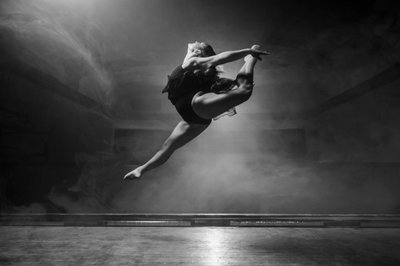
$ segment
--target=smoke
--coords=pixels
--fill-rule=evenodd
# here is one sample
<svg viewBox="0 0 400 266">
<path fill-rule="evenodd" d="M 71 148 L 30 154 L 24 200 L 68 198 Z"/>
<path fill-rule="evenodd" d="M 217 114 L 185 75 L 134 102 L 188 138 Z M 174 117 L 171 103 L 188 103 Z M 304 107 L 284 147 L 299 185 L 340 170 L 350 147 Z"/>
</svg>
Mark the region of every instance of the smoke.
<svg viewBox="0 0 400 266">
<path fill-rule="evenodd" d="M 56 78 L 63 83 L 103 104 L 110 104 L 113 84 L 111 77 L 102 65 L 102 50 L 100 28 L 91 15 L 91 1 L 83 1 L 87 4 L 78 4 L 78 2 L 41 0 L 27 1 L 16 0 L 2 2 L 1 9 L 0 27 L 3 38 L 5 50 L 18 60 L 31 65 L 37 69 Z"/>
<path fill-rule="evenodd" d="M 349 10 L 328 9 L 297 3 L 282 5 L 266 3 L 253 12 L 241 12 L 241 20 L 237 16 L 240 5 L 227 11 L 225 3 L 205 5 L 201 0 L 190 3 L 155 1 L 140 1 L 109 5 L 119 16 L 106 11 L 102 20 L 110 22 L 105 31 L 91 11 L 93 1 L 36 1 L 8 1 L 4 3 L 0 27 L 9 38 L 6 44 L 16 44 L 7 48 L 20 60 L 33 65 L 87 95 L 104 103 L 108 103 L 114 82 L 103 66 L 103 51 L 108 49 L 107 60 L 113 61 L 113 72 L 121 88 L 119 103 L 121 114 L 134 119 L 136 123 L 131 127 L 139 130 L 127 132 L 127 151 L 137 164 L 142 163 L 153 154 L 170 132 L 163 132 L 161 139 L 156 131 L 146 129 L 174 128 L 173 119 L 179 119 L 166 97 L 162 98 L 159 85 L 166 80 L 167 69 L 182 59 L 187 41 L 208 40 L 220 51 L 246 47 L 263 36 L 261 45 L 274 53 L 256 66 L 256 86 L 251 100 L 239 107 L 237 116 L 219 120 L 193 142 L 177 151 L 165 165 L 146 174 L 142 181 L 122 182 L 123 175 L 135 166 L 125 167 L 126 156 L 111 154 L 106 158 L 98 154 L 84 159 L 78 181 L 64 190 L 55 188 L 47 195 L 51 201 L 69 212 L 202 212 L 277 213 L 373 213 L 398 212 L 400 199 L 396 190 L 399 184 L 397 165 L 389 165 L 397 160 L 400 148 L 396 83 L 336 108 L 305 122 L 279 115 L 313 107 L 375 75 L 399 60 L 398 15 L 362 11 L 353 13 L 361 8 L 356 4 Z M 286 136 L 283 129 L 295 128 L 306 131 L 303 137 Z M 102 45 L 102 34 L 107 34 L 107 48 Z M 229 74 L 237 72 L 229 64 L 225 70 Z M 170 116 L 163 116 L 162 110 L 170 110 Z M 269 134 L 266 129 L 275 129 L 277 134 Z M 286 6 L 292 6 L 289 14 Z M 363 7 L 368 10 L 370 2 Z M 140 134 L 150 137 L 145 140 Z"/>
<path fill-rule="evenodd" d="M 375 164 L 337 162 L 323 163 L 316 161 L 304 154 L 301 161 L 299 153 L 294 152 L 289 146 L 281 145 L 281 150 L 275 150 L 268 146 L 268 142 L 279 142 L 278 138 L 273 139 L 269 136 L 255 138 L 255 134 L 244 132 L 234 136 L 242 139 L 231 138 L 228 132 L 224 133 L 232 147 L 227 150 L 223 143 L 212 142 L 214 132 L 207 132 L 198 139 L 177 151 L 165 165 L 145 174 L 142 180 L 130 181 L 122 181 L 123 175 L 134 166 L 126 167 L 122 160 L 101 161 L 98 157 L 93 163 L 86 163 L 78 182 L 68 189 L 77 192 L 75 197 L 53 191 L 50 197 L 53 202 L 64 207 L 68 212 L 117 212 L 140 213 L 144 212 L 177 213 L 340 213 L 397 213 L 399 198 L 396 188 L 400 185 L 397 175 L 398 167 Z M 248 144 L 253 139 L 259 146 L 248 145 L 246 151 L 241 143 Z M 328 152 L 330 148 L 318 143 L 318 147 Z M 311 141 L 308 146 L 311 152 L 315 152 Z"/>
</svg>

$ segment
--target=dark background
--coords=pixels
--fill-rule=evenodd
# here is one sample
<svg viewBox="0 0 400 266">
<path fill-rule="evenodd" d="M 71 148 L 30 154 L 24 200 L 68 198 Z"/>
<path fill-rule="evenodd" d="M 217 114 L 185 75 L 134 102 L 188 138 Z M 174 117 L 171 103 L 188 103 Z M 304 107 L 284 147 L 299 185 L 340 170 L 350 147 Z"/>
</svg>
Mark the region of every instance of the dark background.
<svg viewBox="0 0 400 266">
<path fill-rule="evenodd" d="M 79 0 L 2 0 L 0 6 L 1 163 L 0 188 L 1 212 L 175 212 L 294 213 L 400 213 L 400 90 L 400 20 L 400 10 L 393 1 L 219 1 L 137 0 L 133 1 Z M 249 47 L 256 43 L 272 53 L 256 66 L 254 94 L 250 100 L 237 108 L 238 115 L 220 119 L 194 141 L 180 150 L 163 166 L 147 174 L 142 181 L 123 182 L 122 177 L 133 165 L 145 162 L 157 149 L 180 119 L 174 108 L 161 92 L 171 70 L 182 62 L 188 42 L 207 41 L 218 52 Z M 243 62 L 225 64 L 223 76 L 234 77 Z"/>
</svg>

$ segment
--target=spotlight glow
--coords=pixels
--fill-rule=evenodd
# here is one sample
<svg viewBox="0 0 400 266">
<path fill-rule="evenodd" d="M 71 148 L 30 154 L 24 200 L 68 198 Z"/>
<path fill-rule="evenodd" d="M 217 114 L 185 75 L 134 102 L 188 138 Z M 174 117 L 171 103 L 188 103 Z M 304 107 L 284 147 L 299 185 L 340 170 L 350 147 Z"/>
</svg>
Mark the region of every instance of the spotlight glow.
<svg viewBox="0 0 400 266">
<path fill-rule="evenodd" d="M 227 241 L 224 241 L 224 235 L 221 229 L 216 228 L 212 228 L 208 230 L 204 236 L 204 240 L 207 247 L 207 254 L 204 254 L 204 262 L 203 260 L 204 265 L 224 265 L 228 262 L 225 261 L 224 254 L 227 254 L 229 250 L 229 246 L 226 245 Z"/>
</svg>

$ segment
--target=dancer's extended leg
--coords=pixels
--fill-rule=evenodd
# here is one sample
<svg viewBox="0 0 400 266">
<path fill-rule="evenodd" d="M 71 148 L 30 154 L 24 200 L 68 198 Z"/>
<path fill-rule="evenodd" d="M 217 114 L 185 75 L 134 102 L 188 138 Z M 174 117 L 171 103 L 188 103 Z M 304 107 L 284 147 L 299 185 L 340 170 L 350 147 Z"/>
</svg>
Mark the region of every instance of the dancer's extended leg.
<svg viewBox="0 0 400 266">
<path fill-rule="evenodd" d="M 155 154 L 151 159 L 144 164 L 138 167 L 124 176 L 124 179 L 139 179 L 143 173 L 155 168 L 165 163 L 175 150 L 181 147 L 192 140 L 204 131 L 209 125 L 191 124 L 181 120 L 170 135 L 163 144 L 161 148 Z"/>
<path fill-rule="evenodd" d="M 213 118 L 223 113 L 229 109 L 238 105 L 248 100 L 252 94 L 253 84 L 253 74 L 255 65 L 258 59 L 250 55 L 245 57 L 245 62 L 238 74 L 237 80 L 239 85 L 235 88 L 225 93 L 220 94 L 212 93 L 200 93 L 196 94 L 192 101 L 192 105 L 195 112 L 200 116 L 207 119 Z M 254 46 L 251 48 L 257 49 L 261 48 L 258 46 Z"/>
</svg>

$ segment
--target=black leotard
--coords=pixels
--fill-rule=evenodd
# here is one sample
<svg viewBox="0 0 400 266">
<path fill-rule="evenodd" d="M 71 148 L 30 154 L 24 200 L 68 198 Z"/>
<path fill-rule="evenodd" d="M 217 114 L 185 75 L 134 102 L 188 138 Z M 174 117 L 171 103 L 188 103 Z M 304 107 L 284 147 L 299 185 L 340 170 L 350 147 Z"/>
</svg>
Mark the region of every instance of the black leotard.
<svg viewBox="0 0 400 266">
<path fill-rule="evenodd" d="M 166 86 L 162 91 L 163 93 L 168 92 L 168 98 L 176 108 L 176 109 L 183 119 L 189 123 L 200 124 L 210 124 L 212 119 L 205 119 L 198 116 L 194 111 L 192 107 L 192 100 L 195 94 L 201 91 L 205 93 L 209 92 L 222 93 L 229 91 L 233 86 L 238 85 L 238 81 L 241 79 L 253 84 L 253 74 L 238 74 L 235 80 L 215 77 L 214 79 L 206 78 L 202 72 L 196 74 L 191 71 L 184 70 L 180 65 L 168 76 L 168 82 Z"/>
<path fill-rule="evenodd" d="M 193 98 L 195 94 L 201 91 L 205 93 L 210 92 L 214 80 L 207 79 L 200 71 L 198 75 L 190 71 L 184 70 L 182 66 L 178 66 L 168 77 L 168 82 L 166 86 L 162 91 L 163 93 L 168 92 L 168 98 L 172 103 L 175 107 L 178 112 L 185 121 L 189 123 L 200 124 L 211 124 L 211 119 L 205 119 L 197 115 L 194 111 L 191 104 Z"/>
</svg>

